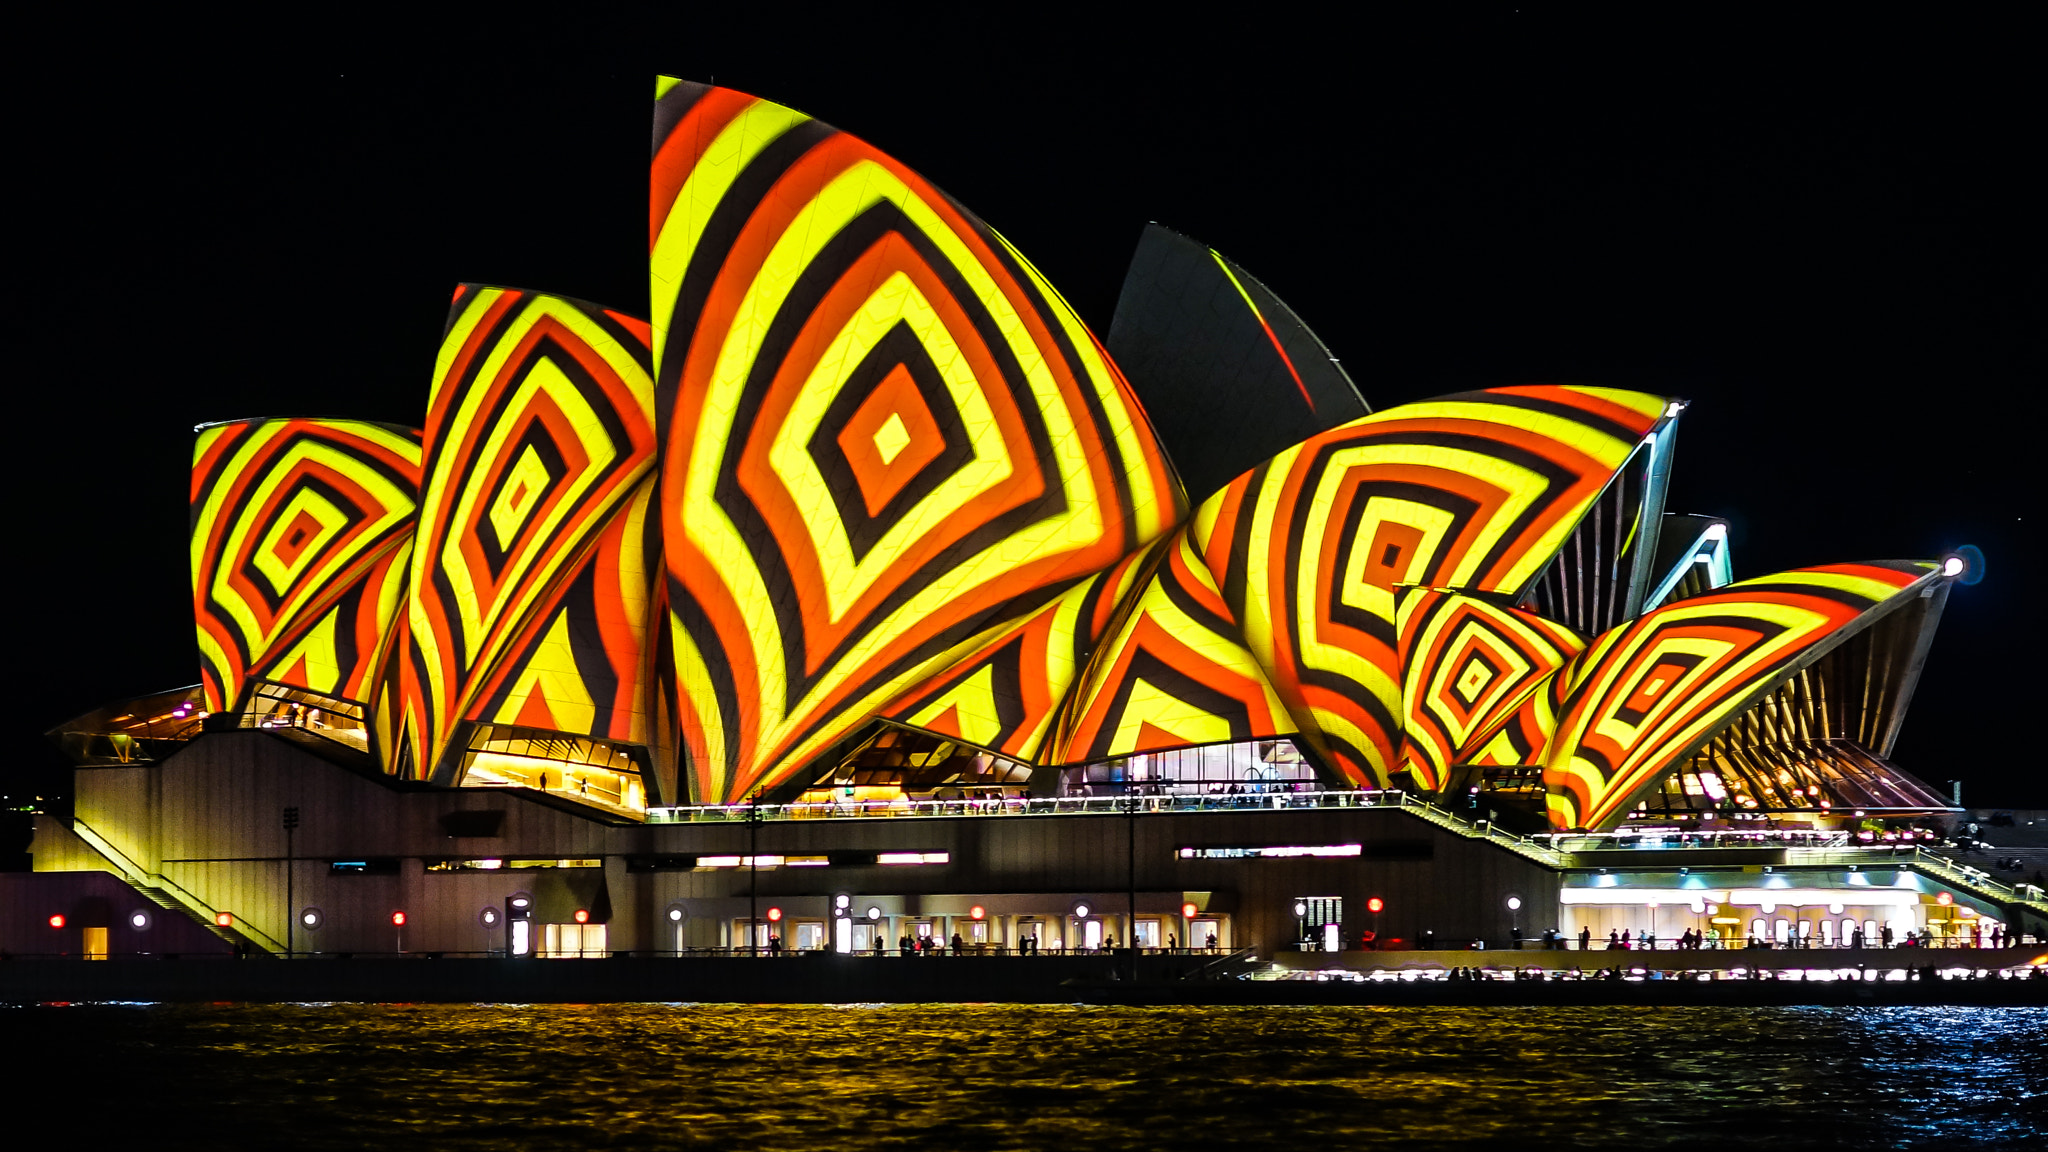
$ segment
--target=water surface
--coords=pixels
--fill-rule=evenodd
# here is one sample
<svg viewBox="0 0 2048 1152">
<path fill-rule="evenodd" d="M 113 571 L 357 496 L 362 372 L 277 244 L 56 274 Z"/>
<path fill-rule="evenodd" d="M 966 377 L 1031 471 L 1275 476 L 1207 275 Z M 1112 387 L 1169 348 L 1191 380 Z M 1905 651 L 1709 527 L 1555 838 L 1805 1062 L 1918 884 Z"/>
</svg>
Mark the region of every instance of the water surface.
<svg viewBox="0 0 2048 1152">
<path fill-rule="evenodd" d="M 1408 1146 L 2048 1148 L 2048 1009 L 1406 1008 L 1229 1009 L 982 1006 L 641 1006 L 99 1005 L 0 1009 L 0 1043 L 35 1066 L 22 1101 L 86 1119 L 76 1134 L 152 1147 L 282 1146 L 321 1149 L 841 1148 L 1045 1149 L 1359 1147 L 1399 1138 Z"/>
</svg>

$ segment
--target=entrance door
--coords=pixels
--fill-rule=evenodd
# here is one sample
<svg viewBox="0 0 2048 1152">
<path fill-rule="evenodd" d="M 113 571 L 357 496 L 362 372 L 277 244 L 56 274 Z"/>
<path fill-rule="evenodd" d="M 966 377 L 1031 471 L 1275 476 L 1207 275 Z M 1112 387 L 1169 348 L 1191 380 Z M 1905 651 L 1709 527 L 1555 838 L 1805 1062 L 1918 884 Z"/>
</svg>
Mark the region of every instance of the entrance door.
<svg viewBox="0 0 2048 1152">
<path fill-rule="evenodd" d="M 83 932 L 83 957 L 89 960 L 108 960 L 109 946 L 108 942 L 109 930 L 105 927 L 84 927 Z"/>
<path fill-rule="evenodd" d="M 825 923 L 814 921 L 803 921 L 796 924 L 795 946 L 798 951 L 810 951 L 823 950 L 825 946 Z"/>
</svg>

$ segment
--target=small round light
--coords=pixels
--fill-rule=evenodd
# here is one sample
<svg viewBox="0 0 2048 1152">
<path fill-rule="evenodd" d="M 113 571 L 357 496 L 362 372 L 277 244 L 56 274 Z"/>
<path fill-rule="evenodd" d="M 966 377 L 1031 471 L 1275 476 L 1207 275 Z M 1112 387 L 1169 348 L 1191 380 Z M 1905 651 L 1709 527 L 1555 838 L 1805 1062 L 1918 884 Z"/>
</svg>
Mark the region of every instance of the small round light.
<svg viewBox="0 0 2048 1152">
<path fill-rule="evenodd" d="M 1946 892 L 1941 892 L 1936 898 L 1938 904 L 1944 906 L 1948 906 L 1953 904 L 1953 898 L 1951 894 Z"/>
<path fill-rule="evenodd" d="M 394 927 L 401 927 L 405 925 L 407 921 L 407 914 L 401 910 L 394 910 L 390 916 L 390 921 Z"/>
<path fill-rule="evenodd" d="M 66 917 L 61 914 L 53 914 L 48 919 L 49 926 L 54 929 L 62 929 L 66 924 Z"/>
<path fill-rule="evenodd" d="M 1844 909 L 1843 903 L 1833 902 L 1828 905 L 1829 913 L 1833 915 L 1839 915 L 1843 913 Z"/>
<path fill-rule="evenodd" d="M 590 913 L 584 909 L 577 909 L 573 914 L 574 921 L 579 924 L 584 924 L 588 922 L 590 918 Z"/>
<path fill-rule="evenodd" d="M 866 911 L 867 918 L 871 921 L 879 921 L 883 914 L 882 909 L 878 906 L 870 906 Z"/>
<path fill-rule="evenodd" d="M 1077 918 L 1085 919 L 1089 917 L 1091 913 L 1090 907 L 1085 903 L 1075 904 L 1073 911 Z"/>
<path fill-rule="evenodd" d="M 319 908 L 308 907 L 299 912 L 299 921 L 302 927 L 308 930 L 317 930 L 324 924 L 324 915 Z"/>
<path fill-rule="evenodd" d="M 217 912 L 215 916 L 215 922 L 217 926 L 224 927 L 232 927 L 234 923 L 234 918 L 232 913 L 228 912 Z"/>
<path fill-rule="evenodd" d="M 152 921 L 149 913 L 143 910 L 136 910 L 129 915 L 128 922 L 131 928 L 137 931 L 145 931 L 150 928 Z"/>
<path fill-rule="evenodd" d="M 1507 908 L 1511 911 L 1519 910 L 1522 905 L 1521 899 L 1517 896 L 1509 896 L 1506 901 Z"/>
<path fill-rule="evenodd" d="M 1183 918 L 1188 919 L 1193 919 L 1200 911 L 1196 904 L 1189 902 L 1183 904 L 1181 910 Z"/>
<path fill-rule="evenodd" d="M 767 919 L 771 922 L 779 922 L 783 916 L 783 910 L 779 907 L 771 907 L 767 912 Z"/>
<path fill-rule="evenodd" d="M 494 906 L 486 906 L 478 913 L 478 922 L 481 927 L 487 930 L 495 929 L 502 919 L 502 913 Z"/>
<path fill-rule="evenodd" d="M 983 920 L 986 916 L 987 912 L 986 908 L 980 905 L 976 905 L 970 908 L 970 917 L 974 920 L 978 921 Z"/>
<path fill-rule="evenodd" d="M 843 911 L 851 906 L 851 899 L 850 895 L 844 894 L 840 894 L 835 897 L 835 908 Z"/>
<path fill-rule="evenodd" d="M 1962 558 L 1955 556 L 1950 556 L 1943 562 L 1943 574 L 1947 576 L 1956 576 L 1961 574 L 1967 566 Z"/>
<path fill-rule="evenodd" d="M 1308 910 L 1305 902 L 1297 901 L 1294 906 L 1294 914 L 1298 917 L 1305 917 Z"/>
<path fill-rule="evenodd" d="M 1377 913 L 1383 910 L 1384 906 L 1384 901 L 1379 897 L 1375 896 L 1368 899 L 1367 903 L 1367 907 L 1370 912 Z"/>
<path fill-rule="evenodd" d="M 681 923 L 683 918 L 683 911 L 679 908 L 672 907 L 667 910 L 667 918 L 673 923 Z"/>
</svg>

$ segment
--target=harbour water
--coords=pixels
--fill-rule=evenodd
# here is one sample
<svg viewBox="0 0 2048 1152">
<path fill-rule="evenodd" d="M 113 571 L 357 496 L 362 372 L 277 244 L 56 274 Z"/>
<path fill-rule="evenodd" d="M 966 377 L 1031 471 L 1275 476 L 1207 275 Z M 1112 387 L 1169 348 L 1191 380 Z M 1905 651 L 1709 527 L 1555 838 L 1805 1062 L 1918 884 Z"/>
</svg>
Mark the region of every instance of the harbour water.
<svg viewBox="0 0 2048 1152">
<path fill-rule="evenodd" d="M 2048 1148 L 2048 1009 L 1882 1008 L 1125 1008 L 987 1005 L 797 1006 L 673 1005 L 90 1005 L 0 1008 L 0 1032 L 21 1106 L 62 1116 L 78 1142 L 156 1147 L 290 1147 L 320 1149 L 871 1148 L 1167 1149 L 1356 1147 L 1398 1140 L 1406 1147 Z"/>
</svg>

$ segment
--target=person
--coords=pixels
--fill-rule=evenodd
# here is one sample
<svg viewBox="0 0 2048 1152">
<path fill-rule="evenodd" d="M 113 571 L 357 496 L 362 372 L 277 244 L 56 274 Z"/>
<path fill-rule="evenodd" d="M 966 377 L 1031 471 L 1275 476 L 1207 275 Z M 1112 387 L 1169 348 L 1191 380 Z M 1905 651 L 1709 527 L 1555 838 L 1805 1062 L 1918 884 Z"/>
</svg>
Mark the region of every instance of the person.
<svg viewBox="0 0 2048 1152">
<path fill-rule="evenodd" d="M 956 931 L 952 936 L 950 942 L 950 950 L 953 955 L 957 956 L 961 954 L 965 951 L 966 946 L 964 938 Z"/>
<path fill-rule="evenodd" d="M 1582 925 L 1582 929 L 1579 935 L 1579 949 L 1582 951 L 1589 950 L 1592 931 L 1589 925 Z"/>
<path fill-rule="evenodd" d="M 885 954 L 885 948 L 886 938 L 877 933 L 873 936 L 872 945 L 872 950 L 874 955 L 879 957 Z"/>
<path fill-rule="evenodd" d="M 1177 947 L 1177 937 L 1170 933 L 1166 939 L 1166 950 L 1170 953 L 1174 951 Z"/>
<path fill-rule="evenodd" d="M 1621 950 L 1631 950 L 1633 946 L 1631 938 L 1631 930 L 1623 930 L 1620 939 Z"/>
<path fill-rule="evenodd" d="M 1894 932 L 1890 924 L 1886 924 L 1881 926 L 1879 934 L 1882 948 L 1889 949 L 1893 946 Z"/>
<path fill-rule="evenodd" d="M 1610 929 L 1607 946 L 1607 950 L 1619 950 L 1623 947 L 1620 933 L 1616 930 Z"/>
<path fill-rule="evenodd" d="M 1866 945 L 1865 930 L 1860 924 L 1851 932 L 1852 947 L 1856 949 L 1863 949 Z"/>
<path fill-rule="evenodd" d="M 1211 931 L 1206 935 L 1205 947 L 1210 951 L 1215 951 L 1218 946 L 1218 939 L 1215 932 Z"/>
<path fill-rule="evenodd" d="M 782 943 L 780 935 L 770 935 L 768 942 L 768 949 L 771 957 L 779 957 L 782 951 Z"/>
<path fill-rule="evenodd" d="M 899 955 L 907 957 L 915 956 L 914 940 L 910 933 L 906 931 L 898 939 Z"/>
</svg>

